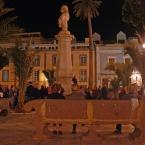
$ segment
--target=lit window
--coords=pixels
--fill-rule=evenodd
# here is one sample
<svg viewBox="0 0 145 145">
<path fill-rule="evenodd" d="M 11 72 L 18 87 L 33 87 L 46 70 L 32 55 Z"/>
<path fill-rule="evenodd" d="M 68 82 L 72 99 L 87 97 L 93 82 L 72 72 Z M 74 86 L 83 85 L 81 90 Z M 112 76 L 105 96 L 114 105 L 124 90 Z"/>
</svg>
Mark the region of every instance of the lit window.
<svg viewBox="0 0 145 145">
<path fill-rule="evenodd" d="M 87 79 L 87 70 L 83 69 L 81 70 L 80 71 L 80 79 L 79 77 L 80 81 L 84 81 L 83 82 L 85 81 L 86 83 Z"/>
<path fill-rule="evenodd" d="M 115 63 L 115 58 L 113 57 L 109 57 L 108 59 L 108 63 L 111 64 Z"/>
<path fill-rule="evenodd" d="M 40 56 L 38 54 L 36 57 L 35 55 L 34 62 L 34 66 L 40 66 Z"/>
<path fill-rule="evenodd" d="M 87 55 L 86 54 L 82 54 L 79 56 L 80 60 L 80 65 L 87 65 Z"/>
<path fill-rule="evenodd" d="M 9 81 L 9 70 L 3 70 L 2 73 L 2 80 L 5 81 Z"/>
<path fill-rule="evenodd" d="M 131 62 L 130 58 L 125 58 L 124 60 L 125 64 L 130 64 Z"/>
<path fill-rule="evenodd" d="M 38 71 L 34 71 L 34 75 L 33 78 L 34 76 L 34 81 L 39 81 L 39 69 Z"/>
<path fill-rule="evenodd" d="M 55 66 L 56 66 L 57 62 L 57 55 L 52 55 L 52 65 Z"/>
</svg>

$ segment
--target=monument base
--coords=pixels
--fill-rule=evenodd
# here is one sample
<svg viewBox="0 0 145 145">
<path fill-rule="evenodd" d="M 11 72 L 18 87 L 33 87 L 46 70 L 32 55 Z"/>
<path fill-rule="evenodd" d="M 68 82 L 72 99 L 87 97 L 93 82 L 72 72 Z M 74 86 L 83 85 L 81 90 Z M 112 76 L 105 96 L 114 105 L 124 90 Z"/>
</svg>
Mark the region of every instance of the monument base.
<svg viewBox="0 0 145 145">
<path fill-rule="evenodd" d="M 64 96 L 70 95 L 72 92 L 72 86 L 71 82 L 72 78 L 70 77 L 59 77 L 58 79 L 60 84 L 61 84 L 64 89 Z"/>
<path fill-rule="evenodd" d="M 71 56 L 72 58 L 71 49 L 71 42 L 73 38 L 73 34 L 72 36 L 69 31 L 60 31 L 56 37 L 58 41 L 58 61 L 57 66 L 56 81 L 60 83 L 64 89 L 64 95 L 66 96 L 71 94 L 72 92 L 72 73 L 73 75 L 72 70 L 72 61 Z"/>
</svg>

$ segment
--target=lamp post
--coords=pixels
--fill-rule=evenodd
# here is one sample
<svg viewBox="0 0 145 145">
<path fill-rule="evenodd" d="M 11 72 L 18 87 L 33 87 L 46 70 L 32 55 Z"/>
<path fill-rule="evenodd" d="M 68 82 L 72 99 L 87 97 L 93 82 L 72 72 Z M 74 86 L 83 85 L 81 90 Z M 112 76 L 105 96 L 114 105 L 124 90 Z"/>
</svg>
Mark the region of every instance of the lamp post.
<svg viewBox="0 0 145 145">
<path fill-rule="evenodd" d="M 141 86 L 142 82 L 142 79 L 140 73 L 137 71 L 133 71 L 131 77 L 131 83 L 135 83 L 139 86 Z"/>
<path fill-rule="evenodd" d="M 145 50 L 145 43 L 143 43 L 142 46 Z"/>
</svg>

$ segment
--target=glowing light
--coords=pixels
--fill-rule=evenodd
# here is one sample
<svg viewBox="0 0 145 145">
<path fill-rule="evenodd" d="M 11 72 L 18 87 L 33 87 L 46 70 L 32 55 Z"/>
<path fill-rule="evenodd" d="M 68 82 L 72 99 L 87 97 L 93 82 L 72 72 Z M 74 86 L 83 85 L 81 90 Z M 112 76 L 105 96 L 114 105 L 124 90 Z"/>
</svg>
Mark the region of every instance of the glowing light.
<svg viewBox="0 0 145 145">
<path fill-rule="evenodd" d="M 135 83 L 139 86 L 141 86 L 142 82 L 142 79 L 140 73 L 137 71 L 133 71 L 131 77 L 131 83 Z"/>
<path fill-rule="evenodd" d="M 145 50 L 145 42 L 142 46 Z"/>
<path fill-rule="evenodd" d="M 48 86 L 48 80 L 44 74 L 44 73 L 41 72 L 40 75 L 40 80 L 42 83 L 42 85 L 47 86 Z"/>
</svg>

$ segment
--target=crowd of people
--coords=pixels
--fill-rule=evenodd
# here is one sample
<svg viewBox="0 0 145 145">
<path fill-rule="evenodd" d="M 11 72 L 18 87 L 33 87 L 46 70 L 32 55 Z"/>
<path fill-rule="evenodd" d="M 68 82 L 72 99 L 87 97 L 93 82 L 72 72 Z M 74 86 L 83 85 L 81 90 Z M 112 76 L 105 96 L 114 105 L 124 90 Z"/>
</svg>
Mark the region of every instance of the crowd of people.
<svg viewBox="0 0 145 145">
<path fill-rule="evenodd" d="M 64 99 L 64 94 L 63 96 L 64 91 L 63 86 L 62 88 L 61 84 L 55 84 L 51 86 L 47 87 L 46 87 L 42 85 L 39 90 L 39 87 L 37 85 L 33 85 L 32 82 L 29 82 L 29 84 L 27 88 L 26 89 L 26 93 L 25 97 L 26 95 L 25 101 L 27 101 L 35 99 Z"/>
<path fill-rule="evenodd" d="M 75 99 L 115 99 L 131 99 L 131 97 L 135 97 L 139 98 L 144 95 L 142 89 L 138 89 L 135 85 L 131 87 L 130 91 L 127 91 L 127 89 L 123 87 L 119 88 L 116 93 L 113 89 L 107 88 L 105 85 L 103 86 L 96 87 L 92 89 L 85 87 L 80 86 L 76 86 L 76 87 L 75 91 L 74 89 L 71 95 L 74 96 L 76 96 Z M 29 82 L 27 87 L 26 89 L 25 98 L 25 102 L 35 99 L 65 99 L 64 94 L 64 88 L 60 85 L 62 84 L 55 84 L 51 86 L 46 87 L 42 85 L 39 89 L 39 86 L 37 85 L 32 84 L 32 82 Z M 17 104 L 18 100 L 18 92 L 19 94 L 18 88 L 13 86 L 13 84 L 10 88 L 6 87 L 2 87 L 0 84 L 0 98 L 9 98 L 10 100 L 10 106 L 11 108 L 15 108 Z"/>
<path fill-rule="evenodd" d="M 12 84 L 10 88 L 6 87 L 8 86 L 2 87 L 0 84 L 0 98 L 9 98 L 9 104 L 11 109 L 13 109 L 17 106 L 18 100 L 18 92 L 19 94 L 18 88 L 13 86 Z"/>
<path fill-rule="evenodd" d="M 63 96 L 64 90 L 60 84 L 55 84 L 52 86 L 46 87 L 42 85 L 39 89 L 39 86 L 35 84 L 35 85 L 30 82 L 29 81 L 27 88 L 26 87 L 25 98 L 25 103 L 31 100 L 36 99 L 64 99 L 64 94 Z M 9 89 L 7 86 L 2 87 L 0 84 L 0 98 L 9 98 L 9 104 L 11 109 L 15 109 L 16 105 L 17 107 L 18 101 L 19 89 L 16 87 L 12 85 Z"/>
<path fill-rule="evenodd" d="M 93 88 L 94 89 L 86 88 L 81 86 L 74 90 L 75 95 L 77 94 L 78 98 L 80 96 L 82 96 L 82 98 L 87 99 L 108 99 L 106 100 L 115 99 L 131 99 L 132 97 L 140 99 L 143 95 L 144 94 L 143 89 L 144 88 L 140 88 L 134 84 L 129 87 L 130 88 L 125 87 L 121 87 L 117 89 L 114 89 L 106 87 L 105 85 L 101 87 L 101 86 Z"/>
</svg>

